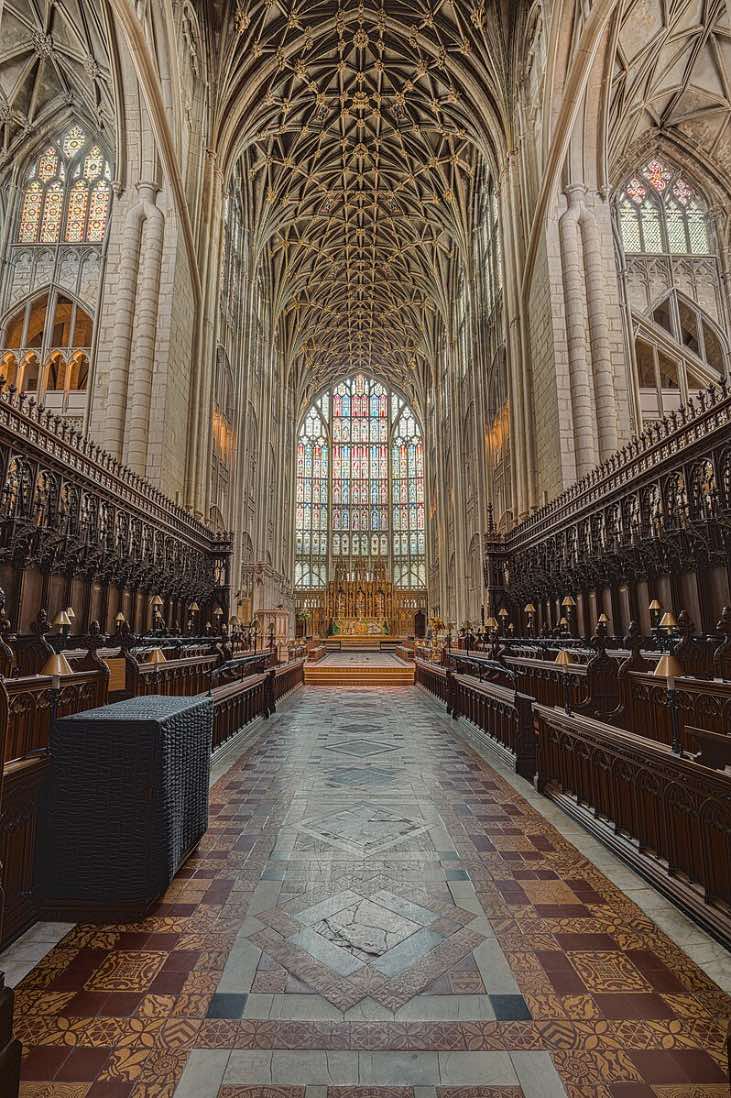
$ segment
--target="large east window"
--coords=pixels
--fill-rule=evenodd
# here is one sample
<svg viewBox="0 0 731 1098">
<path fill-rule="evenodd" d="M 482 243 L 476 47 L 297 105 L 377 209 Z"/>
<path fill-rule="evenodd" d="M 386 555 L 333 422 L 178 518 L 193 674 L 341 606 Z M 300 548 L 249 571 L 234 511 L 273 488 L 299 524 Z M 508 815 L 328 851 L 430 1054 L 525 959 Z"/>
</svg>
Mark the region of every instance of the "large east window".
<svg viewBox="0 0 731 1098">
<path fill-rule="evenodd" d="M 420 589 L 426 585 L 423 437 L 416 416 L 399 394 L 361 374 L 335 385 L 316 400 L 301 423 L 297 451 L 295 587 L 322 588 L 333 575 L 335 566 L 353 562 L 361 575 L 370 563 L 381 574 L 384 564 L 398 587 Z"/>
</svg>

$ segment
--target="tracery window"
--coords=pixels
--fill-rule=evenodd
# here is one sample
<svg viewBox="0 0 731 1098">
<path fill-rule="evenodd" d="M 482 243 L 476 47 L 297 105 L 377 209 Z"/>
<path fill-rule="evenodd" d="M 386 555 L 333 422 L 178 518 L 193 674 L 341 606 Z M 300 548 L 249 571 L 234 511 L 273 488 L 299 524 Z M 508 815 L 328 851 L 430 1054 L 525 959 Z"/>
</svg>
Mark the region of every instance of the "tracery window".
<svg viewBox="0 0 731 1098">
<path fill-rule="evenodd" d="M 639 254 L 706 255 L 711 252 L 711 234 L 706 206 L 698 191 L 685 179 L 680 171 L 664 160 L 653 158 L 636 174 L 630 177 L 620 195 L 617 204 L 622 241 L 625 254 Z"/>
<path fill-rule="evenodd" d="M 295 586 L 302 588 L 325 586 L 330 576 L 330 566 L 350 560 L 362 567 L 370 563 L 391 566 L 394 583 L 403 587 L 424 588 L 426 579 L 423 441 L 417 419 L 402 398 L 379 382 L 358 374 L 327 391 L 310 407 L 300 429 L 297 451 Z"/>
<path fill-rule="evenodd" d="M 60 242 L 73 244 L 96 243 L 104 240 L 111 204 L 111 169 L 100 146 L 93 143 L 79 124 L 69 128 L 59 141 L 50 143 L 34 161 L 28 173 L 22 198 L 16 240 L 17 244 L 51 244 Z"/>
</svg>

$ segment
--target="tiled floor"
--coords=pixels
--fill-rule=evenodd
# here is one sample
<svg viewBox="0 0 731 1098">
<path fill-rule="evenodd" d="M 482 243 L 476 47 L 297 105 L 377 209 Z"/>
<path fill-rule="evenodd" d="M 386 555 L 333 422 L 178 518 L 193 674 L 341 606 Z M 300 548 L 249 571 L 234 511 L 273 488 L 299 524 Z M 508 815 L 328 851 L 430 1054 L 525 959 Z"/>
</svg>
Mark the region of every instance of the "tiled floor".
<svg viewBox="0 0 731 1098">
<path fill-rule="evenodd" d="M 724 1042 L 731 1001 L 659 927 L 548 821 L 531 789 L 487 766 L 419 688 L 314 689 L 299 690 L 212 790 L 210 832 L 155 912 L 137 925 L 75 927 L 21 982 L 17 996 L 18 1034 L 25 1044 L 22 1098 L 283 1098 L 729 1098 Z"/>
</svg>

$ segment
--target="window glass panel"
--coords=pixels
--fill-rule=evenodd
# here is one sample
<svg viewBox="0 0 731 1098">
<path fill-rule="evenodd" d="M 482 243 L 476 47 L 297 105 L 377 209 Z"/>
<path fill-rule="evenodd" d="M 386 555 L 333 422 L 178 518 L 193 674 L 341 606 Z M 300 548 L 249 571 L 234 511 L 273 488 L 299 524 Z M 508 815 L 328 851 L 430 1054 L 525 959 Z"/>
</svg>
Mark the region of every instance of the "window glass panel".
<svg viewBox="0 0 731 1098">
<path fill-rule="evenodd" d="M 688 227 L 690 242 L 690 251 L 694 254 L 709 254 L 711 250 L 710 246 L 707 216 L 697 205 L 693 204 L 688 211 Z"/>
<path fill-rule="evenodd" d="M 667 297 L 656 308 L 653 313 L 653 317 L 656 323 L 662 327 L 672 335 L 675 335 L 672 311 L 672 305 L 671 298 Z"/>
<path fill-rule="evenodd" d="M 682 344 L 696 354 L 700 354 L 698 334 L 698 320 L 696 312 L 681 298 L 678 298 L 678 308 L 680 323 L 680 335 Z"/>
<path fill-rule="evenodd" d="M 663 390 L 679 388 L 678 371 L 678 367 L 677 363 L 660 352 L 658 356 L 658 361 L 660 373 L 660 383 Z"/>
<path fill-rule="evenodd" d="M 669 202 L 666 206 L 666 219 L 669 249 L 671 253 L 684 254 L 688 252 L 684 215 L 680 207 L 675 202 Z"/>
<path fill-rule="evenodd" d="M 703 330 L 705 357 L 708 364 L 720 373 L 724 373 L 724 358 L 722 346 L 719 338 L 715 330 L 709 324 L 703 323 Z"/>
<path fill-rule="evenodd" d="M 66 242 L 75 243 L 83 241 L 85 236 L 87 208 L 89 198 L 88 187 L 85 181 L 79 180 L 71 188 L 68 201 L 68 207 L 65 236 Z"/>
<path fill-rule="evenodd" d="M 661 224 L 661 217 L 659 209 L 652 200 L 648 199 L 641 207 L 641 223 L 643 239 L 643 251 L 649 254 L 655 254 L 664 252 Z"/>
<path fill-rule="evenodd" d="M 59 239 L 64 196 L 64 186 L 62 182 L 56 181 L 46 189 L 40 233 L 40 243 L 55 243 Z"/>
<path fill-rule="evenodd" d="M 636 344 L 636 354 L 639 384 L 641 388 L 650 388 L 655 389 L 657 385 L 655 371 L 654 352 L 651 346 L 643 342 L 638 340 Z"/>
<path fill-rule="evenodd" d="M 66 159 L 72 159 L 83 147 L 86 141 L 86 136 L 80 125 L 74 125 L 67 131 L 62 140 L 62 150 Z"/>
<path fill-rule="evenodd" d="M 20 243 L 37 243 L 39 236 L 43 200 L 43 188 L 39 182 L 32 181 L 26 189 L 21 210 L 18 238 Z"/>
</svg>

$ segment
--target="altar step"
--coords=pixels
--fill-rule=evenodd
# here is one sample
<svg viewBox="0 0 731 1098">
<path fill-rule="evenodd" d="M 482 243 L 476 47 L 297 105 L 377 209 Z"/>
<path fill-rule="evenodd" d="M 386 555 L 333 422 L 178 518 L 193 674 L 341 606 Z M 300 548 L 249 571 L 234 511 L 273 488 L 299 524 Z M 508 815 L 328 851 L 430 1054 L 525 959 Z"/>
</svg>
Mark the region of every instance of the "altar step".
<svg viewBox="0 0 731 1098">
<path fill-rule="evenodd" d="M 415 669 L 413 665 L 395 666 L 330 666 L 324 664 L 304 664 L 305 684 L 328 686 L 413 686 Z"/>
</svg>

